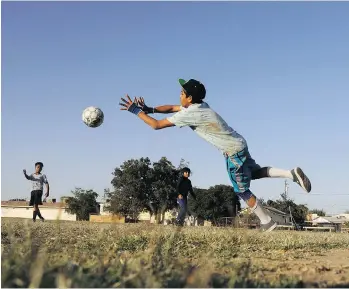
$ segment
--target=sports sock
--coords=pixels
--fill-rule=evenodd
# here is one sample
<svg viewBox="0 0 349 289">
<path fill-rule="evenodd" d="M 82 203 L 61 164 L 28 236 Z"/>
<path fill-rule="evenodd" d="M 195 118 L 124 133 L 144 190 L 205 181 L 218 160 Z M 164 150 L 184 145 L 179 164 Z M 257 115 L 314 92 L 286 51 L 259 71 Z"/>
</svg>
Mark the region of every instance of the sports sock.
<svg viewBox="0 0 349 289">
<path fill-rule="evenodd" d="M 245 201 L 248 206 L 252 211 L 252 212 L 256 214 L 256 215 L 260 220 L 261 224 L 266 224 L 270 222 L 271 220 L 271 218 L 267 212 L 260 204 L 255 195 L 249 190 L 246 191 L 246 192 L 239 194 L 240 198 L 241 198 Z"/>
<path fill-rule="evenodd" d="M 255 213 L 260 220 L 261 224 L 268 224 L 271 220 L 271 218 L 264 208 L 262 207 L 258 201 L 256 201 L 254 208 L 252 208 L 253 213 Z"/>
<path fill-rule="evenodd" d="M 270 167 L 268 170 L 268 173 L 269 177 L 274 178 L 285 178 L 292 179 L 293 181 L 293 177 L 290 170 L 286 170 L 277 168 Z"/>
<path fill-rule="evenodd" d="M 269 178 L 287 178 L 293 180 L 293 178 L 292 174 L 290 170 L 286 170 L 272 167 L 265 167 L 261 168 L 252 172 L 252 179 Z"/>
</svg>

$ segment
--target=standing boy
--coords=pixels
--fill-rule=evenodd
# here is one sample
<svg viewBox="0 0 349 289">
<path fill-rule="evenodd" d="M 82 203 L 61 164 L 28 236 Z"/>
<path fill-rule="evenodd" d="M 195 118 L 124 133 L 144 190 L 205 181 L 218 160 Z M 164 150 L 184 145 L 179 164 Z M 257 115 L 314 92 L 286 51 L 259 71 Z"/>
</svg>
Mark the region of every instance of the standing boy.
<svg viewBox="0 0 349 289">
<path fill-rule="evenodd" d="M 189 179 L 191 171 L 188 167 L 186 167 L 181 170 L 181 175 L 177 184 L 177 202 L 179 206 L 180 209 L 178 214 L 176 220 L 177 225 L 182 226 L 183 226 L 184 222 L 188 209 L 188 192 L 192 195 L 194 199 L 196 199 L 196 195 L 193 191 L 192 185 L 190 179 Z"/>
<path fill-rule="evenodd" d="M 49 184 L 47 180 L 47 178 L 45 174 L 41 174 L 41 172 L 43 168 L 43 164 L 42 162 L 38 162 L 36 163 L 35 164 L 35 173 L 31 174 L 32 175 L 27 175 L 26 171 L 24 168 L 23 172 L 26 179 L 31 181 L 32 188 L 30 201 L 29 206 L 33 206 L 33 222 L 37 221 L 36 220 L 36 216 L 37 216 L 43 221 L 45 220 L 44 219 L 41 214 L 39 209 L 39 205 L 42 205 L 43 188 L 43 184 L 47 185 L 46 186 L 46 190 L 45 199 L 49 196 Z"/>
<path fill-rule="evenodd" d="M 246 140 L 226 123 L 207 103 L 203 101 L 206 95 L 206 90 L 203 84 L 197 80 L 191 79 L 187 81 L 179 78 L 179 83 L 182 88 L 180 96 L 180 101 L 181 105 L 166 105 L 153 108 L 145 105 L 143 97 L 132 101 L 128 95 L 126 100 L 122 98 L 121 110 L 127 110 L 136 115 L 155 130 L 174 126 L 183 127 L 188 126 L 205 140 L 213 145 L 221 151 L 225 157 L 226 168 L 236 194 L 245 201 L 248 206 L 260 219 L 262 231 L 270 232 L 277 226 L 267 212 L 259 203 L 256 197 L 250 190 L 250 180 L 271 177 L 290 179 L 298 184 L 307 192 L 311 192 L 311 184 L 309 180 L 302 170 L 298 167 L 292 170 L 286 170 L 269 167 L 260 167 L 250 155 Z M 149 116 L 148 113 L 176 113 L 170 117 L 161 120 L 157 120 Z"/>
</svg>

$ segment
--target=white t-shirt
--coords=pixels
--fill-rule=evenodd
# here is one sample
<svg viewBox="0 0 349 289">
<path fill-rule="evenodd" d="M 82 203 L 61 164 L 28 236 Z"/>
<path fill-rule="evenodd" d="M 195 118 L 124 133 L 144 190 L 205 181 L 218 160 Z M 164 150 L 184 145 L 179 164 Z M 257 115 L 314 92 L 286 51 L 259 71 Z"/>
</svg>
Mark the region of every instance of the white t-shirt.
<svg viewBox="0 0 349 289">
<path fill-rule="evenodd" d="M 181 110 L 170 117 L 166 119 L 178 127 L 188 126 L 202 138 L 216 147 L 223 153 L 227 154 L 230 156 L 243 150 L 247 145 L 246 140 L 226 123 L 221 116 L 212 109 L 210 107 L 207 103 L 204 102 L 200 104 L 192 104 L 187 108 L 181 107 Z"/>
<path fill-rule="evenodd" d="M 32 190 L 43 190 L 43 186 L 44 182 L 46 184 L 48 183 L 47 178 L 45 174 L 36 174 L 34 173 L 29 176 L 29 180 L 31 181 Z"/>
</svg>

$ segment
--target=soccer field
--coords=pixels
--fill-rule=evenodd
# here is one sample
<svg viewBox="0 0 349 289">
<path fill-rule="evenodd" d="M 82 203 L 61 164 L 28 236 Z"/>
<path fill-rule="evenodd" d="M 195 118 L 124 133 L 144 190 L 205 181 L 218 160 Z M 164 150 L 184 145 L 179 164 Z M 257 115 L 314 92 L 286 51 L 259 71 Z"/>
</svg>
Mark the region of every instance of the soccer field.
<svg viewBox="0 0 349 289">
<path fill-rule="evenodd" d="M 264 234 L 252 230 L 206 227 L 189 227 L 180 229 L 170 226 L 135 224 L 94 224 L 87 222 L 59 222 L 32 223 L 28 220 L 12 219 L 2 219 L 2 287 L 184 287 L 320 287 L 349 287 L 349 233 L 323 233 L 280 231 Z"/>
</svg>

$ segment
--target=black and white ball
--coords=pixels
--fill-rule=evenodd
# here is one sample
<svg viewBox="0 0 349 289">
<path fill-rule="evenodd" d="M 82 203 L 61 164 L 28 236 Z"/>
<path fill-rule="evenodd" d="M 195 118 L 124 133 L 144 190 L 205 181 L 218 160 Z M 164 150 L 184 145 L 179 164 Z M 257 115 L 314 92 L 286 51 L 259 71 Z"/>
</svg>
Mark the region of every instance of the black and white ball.
<svg viewBox="0 0 349 289">
<path fill-rule="evenodd" d="M 102 110 L 100 108 L 91 106 L 86 108 L 85 108 L 82 114 L 82 119 L 85 124 L 89 127 L 95 128 L 98 127 L 103 123 L 104 119 L 104 114 Z"/>
</svg>

